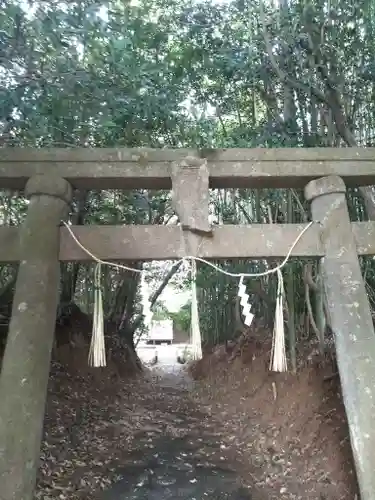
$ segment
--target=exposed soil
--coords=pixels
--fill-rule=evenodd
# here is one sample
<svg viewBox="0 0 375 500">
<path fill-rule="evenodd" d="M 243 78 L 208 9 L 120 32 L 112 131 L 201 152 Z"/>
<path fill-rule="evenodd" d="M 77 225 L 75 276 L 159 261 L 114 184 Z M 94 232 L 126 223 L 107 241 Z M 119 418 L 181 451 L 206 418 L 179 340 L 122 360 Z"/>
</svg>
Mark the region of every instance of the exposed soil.
<svg viewBox="0 0 375 500">
<path fill-rule="evenodd" d="M 219 348 L 192 367 L 193 375 L 202 382 L 196 396 L 205 409 L 223 422 L 226 428 L 223 438 L 229 446 L 235 446 L 242 454 L 242 474 L 253 478 L 254 484 L 264 492 L 269 499 L 358 499 L 358 491 L 353 462 L 345 411 L 341 396 L 339 378 L 335 372 L 335 364 L 329 360 L 323 361 L 312 346 L 301 355 L 302 363 L 299 367 L 297 375 L 270 373 L 268 367 L 271 345 L 256 340 L 250 335 L 242 347 L 240 355 L 233 357 L 231 352 L 227 353 L 223 347 Z"/>
<path fill-rule="evenodd" d="M 59 363 L 54 362 L 50 385 L 45 426 L 45 437 L 42 448 L 40 473 L 35 498 L 41 499 L 130 500 L 163 500 L 180 498 L 184 500 L 202 500 L 208 498 L 215 500 L 262 500 L 262 496 L 254 496 L 255 489 L 246 488 L 236 471 L 237 465 L 236 452 L 227 448 L 221 438 L 225 427 L 194 402 L 179 376 L 147 371 L 143 378 L 125 380 L 110 374 L 114 367 L 101 371 L 102 377 L 94 376 L 87 368 L 83 377 L 72 371 L 68 375 Z"/>
<path fill-rule="evenodd" d="M 321 362 L 316 354 L 302 356 L 306 361 L 296 375 L 271 374 L 268 370 L 269 345 L 255 341 L 250 335 L 235 358 L 222 347 L 207 355 L 191 369 L 197 381 L 189 391 L 181 381 L 181 375 L 146 372 L 143 377 L 131 377 L 123 370 L 119 370 L 119 361 L 110 360 L 108 368 L 92 370 L 87 368 L 87 347 L 64 345 L 55 351 L 50 383 L 36 499 L 134 500 L 180 498 L 184 500 L 217 499 L 252 500 L 279 499 L 356 499 L 357 489 L 344 410 L 341 399 L 338 377 L 324 378 L 332 375 L 332 364 Z"/>
</svg>

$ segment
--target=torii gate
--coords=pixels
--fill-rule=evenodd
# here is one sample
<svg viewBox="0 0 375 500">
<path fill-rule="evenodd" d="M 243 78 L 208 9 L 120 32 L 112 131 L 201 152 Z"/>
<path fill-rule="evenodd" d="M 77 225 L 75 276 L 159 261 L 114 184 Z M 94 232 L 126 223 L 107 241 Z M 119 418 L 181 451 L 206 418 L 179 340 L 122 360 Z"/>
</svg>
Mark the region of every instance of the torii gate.
<svg viewBox="0 0 375 500">
<path fill-rule="evenodd" d="M 87 261 L 88 257 L 75 243 L 60 222 L 66 216 L 73 189 L 173 189 L 176 207 L 181 209 L 183 231 L 176 226 L 81 226 L 72 228 L 82 244 L 102 260 L 155 260 L 183 258 L 187 252 L 205 259 L 249 258 L 283 258 L 303 228 L 303 224 L 219 226 L 211 230 L 207 223 L 209 188 L 305 188 L 305 196 L 311 203 L 312 219 L 317 222 L 308 229 L 293 250 L 292 256 L 304 258 L 320 257 L 330 321 L 334 333 L 339 371 L 357 474 L 362 500 L 373 500 L 375 496 L 375 431 L 372 424 L 375 411 L 375 338 L 370 308 L 357 255 L 375 255 L 375 222 L 350 223 L 345 194 L 346 186 L 375 185 L 375 149 L 231 149 L 200 152 L 191 150 L 67 149 L 0 149 L 0 188 L 24 189 L 30 198 L 27 217 L 21 228 L 0 227 L 0 262 L 20 262 L 11 320 L 0 380 L 0 500 L 32 500 L 38 466 L 47 387 L 58 297 L 60 261 Z"/>
</svg>

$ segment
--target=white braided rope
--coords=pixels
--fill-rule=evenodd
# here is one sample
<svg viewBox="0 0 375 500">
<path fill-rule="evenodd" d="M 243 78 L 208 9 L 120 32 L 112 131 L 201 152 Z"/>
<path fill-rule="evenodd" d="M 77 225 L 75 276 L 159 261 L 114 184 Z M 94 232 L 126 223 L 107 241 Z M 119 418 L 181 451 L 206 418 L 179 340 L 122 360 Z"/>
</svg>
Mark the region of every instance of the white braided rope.
<svg viewBox="0 0 375 500">
<path fill-rule="evenodd" d="M 238 295 L 239 294 L 241 301 L 241 305 L 245 313 L 245 319 L 250 325 L 253 318 L 250 305 L 248 302 L 248 296 L 245 285 L 243 283 L 244 278 L 257 278 L 267 276 L 277 272 L 278 278 L 278 294 L 276 303 L 275 322 L 274 334 L 270 368 L 276 371 L 286 371 L 285 343 L 283 313 L 283 299 L 284 291 L 283 280 L 281 270 L 288 262 L 293 250 L 302 237 L 312 225 L 315 221 L 312 221 L 304 227 L 291 246 L 286 256 L 282 262 L 274 268 L 258 273 L 235 273 L 227 271 L 212 263 L 200 257 L 189 255 L 182 258 L 178 262 L 190 261 L 192 263 L 201 262 L 213 268 L 217 271 L 223 274 L 231 277 L 240 278 Z M 129 267 L 124 265 L 102 260 L 97 257 L 81 244 L 68 224 L 64 221 L 62 221 L 73 239 L 80 248 L 95 261 L 99 264 L 108 265 L 115 268 L 128 270 L 143 273 L 143 270 Z M 152 315 L 148 298 L 142 294 L 142 300 L 143 314 L 146 322 L 151 322 Z M 195 285 L 192 303 L 192 315 L 194 299 L 196 303 L 196 309 L 194 313 L 198 318 L 197 322 L 199 330 L 199 325 L 198 309 L 196 299 L 196 285 Z M 285 354 L 275 357 L 275 353 L 280 352 Z M 98 301 L 100 300 L 98 295 Z"/>
</svg>

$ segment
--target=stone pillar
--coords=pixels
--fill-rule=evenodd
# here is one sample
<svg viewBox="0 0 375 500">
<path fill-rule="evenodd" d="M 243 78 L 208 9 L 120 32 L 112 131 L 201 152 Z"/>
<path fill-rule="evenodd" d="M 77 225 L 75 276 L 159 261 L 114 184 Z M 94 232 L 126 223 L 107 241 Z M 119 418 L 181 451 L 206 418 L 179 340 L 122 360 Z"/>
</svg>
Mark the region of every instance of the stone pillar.
<svg viewBox="0 0 375 500">
<path fill-rule="evenodd" d="M 344 403 L 348 420 L 351 443 L 360 491 L 361 500 L 375 500 L 375 434 L 374 429 L 375 407 L 375 337 L 370 308 L 357 254 L 356 243 L 351 228 L 345 193 L 346 189 L 343 180 L 335 175 L 312 181 L 305 188 L 306 199 L 311 201 L 312 218 L 321 224 L 321 241 L 326 254 L 321 263 L 322 273 L 331 326 L 334 333 L 337 359 Z"/>
<path fill-rule="evenodd" d="M 56 313 L 59 297 L 60 264 L 59 259 L 60 235 L 60 221 L 67 215 L 67 204 L 71 201 L 72 190 L 68 182 L 61 178 L 47 175 L 31 177 L 26 186 L 26 193 L 30 198 L 27 217 L 20 231 L 20 262 L 7 343 L 5 351 L 0 379 L 0 500 L 32 500 L 38 468 L 51 356 L 55 327 Z"/>
</svg>

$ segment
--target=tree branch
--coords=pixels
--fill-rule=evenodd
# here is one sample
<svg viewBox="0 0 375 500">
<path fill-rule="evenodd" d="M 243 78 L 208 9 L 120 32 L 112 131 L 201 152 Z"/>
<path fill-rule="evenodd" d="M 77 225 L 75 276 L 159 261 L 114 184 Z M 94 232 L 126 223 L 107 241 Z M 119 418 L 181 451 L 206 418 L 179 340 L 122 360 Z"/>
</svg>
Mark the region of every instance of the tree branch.
<svg viewBox="0 0 375 500">
<path fill-rule="evenodd" d="M 168 284 L 170 280 L 177 272 L 182 265 L 182 261 L 179 261 L 175 264 L 174 264 L 168 272 L 159 286 L 149 298 L 150 304 L 150 308 L 152 309 L 155 303 L 165 288 Z M 132 325 L 131 330 L 131 334 L 134 334 L 139 327 L 142 321 L 143 313 L 141 312 L 135 319 Z"/>
<path fill-rule="evenodd" d="M 270 59 L 271 64 L 274 70 L 282 83 L 286 83 L 291 87 L 297 90 L 303 91 L 307 95 L 313 94 L 319 100 L 328 104 L 325 94 L 318 89 L 312 86 L 304 84 L 293 79 L 285 72 L 279 66 L 273 53 L 272 48 L 266 25 L 264 9 L 263 0 L 260 3 L 260 16 L 263 29 L 263 36 L 265 43 L 267 52 Z"/>
</svg>

